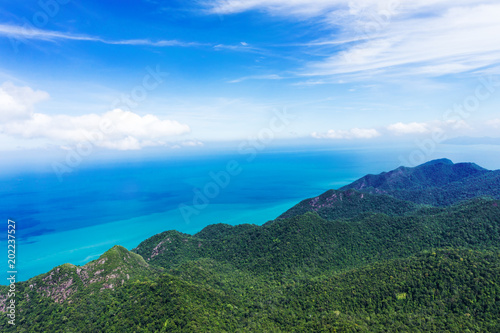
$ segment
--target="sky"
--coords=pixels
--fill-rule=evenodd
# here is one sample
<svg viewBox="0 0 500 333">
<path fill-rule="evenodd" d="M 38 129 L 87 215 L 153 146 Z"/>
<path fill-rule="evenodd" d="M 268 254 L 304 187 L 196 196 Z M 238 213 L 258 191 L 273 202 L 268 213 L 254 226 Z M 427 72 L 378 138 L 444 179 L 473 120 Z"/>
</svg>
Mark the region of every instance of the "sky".
<svg viewBox="0 0 500 333">
<path fill-rule="evenodd" d="M 3 158 L 33 151 L 84 149 L 85 144 L 107 151 L 138 151 L 152 147 L 176 150 L 200 148 L 214 142 L 239 142 L 253 138 L 300 142 L 373 144 L 379 142 L 426 140 L 460 137 L 500 137 L 500 3 L 496 0 L 358 0 L 215 0 L 71 1 L 67 0 L 11 1 L 0 0 L 0 148 Z"/>
</svg>

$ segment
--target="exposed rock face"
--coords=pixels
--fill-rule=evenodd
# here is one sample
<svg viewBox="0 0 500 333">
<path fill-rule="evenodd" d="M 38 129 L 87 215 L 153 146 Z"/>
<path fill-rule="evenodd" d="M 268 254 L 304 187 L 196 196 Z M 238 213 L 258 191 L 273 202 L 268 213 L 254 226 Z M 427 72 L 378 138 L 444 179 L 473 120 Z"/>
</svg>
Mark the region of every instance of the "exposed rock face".
<svg viewBox="0 0 500 333">
<path fill-rule="evenodd" d="M 304 214 L 308 212 L 315 212 L 323 218 L 328 219 L 354 217 L 360 213 L 368 211 L 378 213 L 383 213 L 389 215 L 399 215 L 417 208 L 415 204 L 387 196 L 376 196 L 372 194 L 360 192 L 356 190 L 348 189 L 350 190 L 330 190 L 314 198 L 304 200 L 281 215 L 279 218 L 288 218 Z"/>
<path fill-rule="evenodd" d="M 83 266 L 79 267 L 69 264 L 65 264 L 55 268 L 48 273 L 34 278 L 28 281 L 25 290 L 18 294 L 28 300 L 32 299 L 37 294 L 41 296 L 50 298 L 57 303 L 63 303 L 80 290 L 87 288 L 96 288 L 95 292 L 101 292 L 108 289 L 113 290 L 117 285 L 121 285 L 130 280 L 136 270 L 149 271 L 149 265 L 138 255 L 130 252 L 124 248 L 119 246 L 115 246 L 104 254 L 97 260 L 90 262 Z M 7 294 L 0 294 L 0 312 L 5 312 L 6 308 Z"/>
<path fill-rule="evenodd" d="M 113 289 L 113 284 L 109 284 L 105 283 L 102 288 L 100 288 L 101 291 L 107 289 Z"/>
<path fill-rule="evenodd" d="M 35 282 L 29 286 L 30 291 L 34 291 L 46 297 L 49 297 L 57 303 L 62 303 L 79 289 L 74 282 L 74 275 L 66 270 L 76 267 L 68 264 L 65 267 L 59 267 L 54 269 L 39 282 Z M 29 294 L 27 292 L 24 296 L 29 298 Z"/>
<path fill-rule="evenodd" d="M 150 258 L 153 258 L 161 253 L 161 248 L 163 244 L 164 244 L 166 240 L 165 240 L 158 243 L 158 244 L 153 250 L 151 254 Z M 171 240 L 169 239 L 168 239 L 167 240 Z"/>
<path fill-rule="evenodd" d="M 6 306 L 7 298 L 8 300 L 7 294 L 2 295 L 1 293 L 0 295 L 0 312 L 5 313 L 6 311 Z"/>
</svg>

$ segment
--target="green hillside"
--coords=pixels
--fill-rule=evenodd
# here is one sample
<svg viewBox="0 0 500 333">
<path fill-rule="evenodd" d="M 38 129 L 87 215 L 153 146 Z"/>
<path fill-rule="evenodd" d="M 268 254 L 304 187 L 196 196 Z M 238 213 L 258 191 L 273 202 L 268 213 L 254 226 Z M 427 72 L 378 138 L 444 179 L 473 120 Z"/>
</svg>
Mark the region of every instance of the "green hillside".
<svg viewBox="0 0 500 333">
<path fill-rule="evenodd" d="M 165 268 L 173 268 L 186 261 L 207 258 L 230 263 L 239 269 L 248 270 L 255 274 L 312 273 L 316 274 L 328 269 L 342 270 L 376 261 L 406 256 L 433 247 L 462 247 L 481 248 L 498 246 L 500 242 L 500 201 L 485 199 L 477 199 L 471 202 L 444 209 L 426 209 L 407 216 L 390 216 L 383 214 L 366 213 L 352 219 L 324 220 L 315 213 L 279 220 L 261 227 L 255 226 L 242 229 L 239 233 L 233 232 L 231 227 L 219 228 L 220 234 L 217 238 L 206 239 L 172 231 L 165 232 L 142 242 L 134 251 L 144 257 L 148 263 Z"/>
<path fill-rule="evenodd" d="M 481 196 L 489 196 L 500 200 L 500 170 L 492 171 L 482 168 L 473 163 L 460 163 L 454 164 L 449 160 L 443 159 L 429 162 L 413 168 L 401 167 L 395 170 L 377 175 L 368 175 L 340 189 L 344 190 L 353 189 L 366 193 L 390 195 L 401 200 L 409 201 L 419 204 L 428 204 L 438 206 L 446 206 Z"/>
<path fill-rule="evenodd" d="M 16 329 L 6 326 L 4 318 L 0 320 L 4 332 L 236 332 L 488 332 L 497 332 L 500 312 L 500 285 L 498 279 L 500 272 L 500 252 L 444 249 L 427 251 L 407 258 L 384 261 L 340 273 L 326 272 L 321 275 L 280 280 L 244 273 L 227 264 L 205 259 L 191 262 L 150 279 L 131 281 L 116 289 L 108 289 L 97 292 L 84 289 L 61 304 L 39 294 L 22 303 L 23 313 Z"/>
<path fill-rule="evenodd" d="M 396 215 L 404 215 L 415 210 L 419 207 L 412 202 L 400 200 L 388 195 L 375 195 L 368 193 L 364 193 L 353 190 L 347 190 L 343 191 L 337 190 L 330 190 L 317 197 L 304 200 L 281 215 L 279 218 L 285 218 L 302 215 L 308 212 L 315 212 L 324 219 L 333 220 L 340 218 L 350 218 L 355 217 L 361 213 L 371 212 L 372 213 L 381 213 L 393 216 Z"/>
<path fill-rule="evenodd" d="M 0 316 L 0 331 L 5 332 L 470 332 L 500 332 L 500 201 L 485 196 L 462 202 L 479 186 L 482 194 L 494 194 L 499 189 L 490 179 L 496 174 L 471 164 L 458 166 L 445 159 L 425 164 L 410 177 L 401 169 L 389 176 L 370 178 L 370 186 L 392 187 L 417 197 L 425 190 L 435 199 L 438 191 L 424 185 L 427 171 L 434 170 L 433 178 L 445 171 L 439 186 L 450 189 L 440 197 L 452 196 L 447 202 L 461 202 L 445 206 L 419 205 L 413 200 L 405 201 L 389 195 L 367 193 L 356 190 L 331 190 L 315 198 L 304 200 L 277 219 L 260 226 L 249 224 L 234 226 L 214 223 L 193 235 L 172 231 L 163 232 L 144 241 L 131 251 L 117 245 L 97 259 L 83 266 L 61 265 L 46 273 L 16 284 L 17 327 L 10 326 L 5 315 Z M 0 286 L 0 311 L 5 314 L 8 287 Z M 398 187 L 410 180 L 407 191 Z"/>
</svg>

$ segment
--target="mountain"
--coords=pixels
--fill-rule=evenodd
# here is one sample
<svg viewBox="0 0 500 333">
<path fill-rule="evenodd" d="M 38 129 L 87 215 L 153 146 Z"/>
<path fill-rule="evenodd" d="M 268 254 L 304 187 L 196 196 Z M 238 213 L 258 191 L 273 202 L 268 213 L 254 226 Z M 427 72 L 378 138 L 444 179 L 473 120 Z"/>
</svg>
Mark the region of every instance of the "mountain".
<svg viewBox="0 0 500 333">
<path fill-rule="evenodd" d="M 419 204 L 428 204 L 438 206 L 447 206 L 465 200 L 481 196 L 489 196 L 500 199 L 500 170 L 492 171 L 483 168 L 473 163 L 454 163 L 447 159 L 441 159 L 429 162 L 413 168 L 401 167 L 389 172 L 385 172 L 378 175 L 368 175 L 340 189 L 344 190 L 353 189 L 365 193 L 389 195 L 399 199 L 413 202 Z"/>
<path fill-rule="evenodd" d="M 286 218 L 304 214 L 308 212 L 315 212 L 321 217 L 325 219 L 334 220 L 340 218 L 351 218 L 365 212 L 380 213 L 386 214 L 391 216 L 400 215 L 404 215 L 417 209 L 419 206 L 411 202 L 405 201 L 386 195 L 377 195 L 365 193 L 350 189 L 346 190 L 330 190 L 317 197 L 304 200 L 278 217 L 281 218 Z"/>
<path fill-rule="evenodd" d="M 316 197 L 304 200 L 278 217 L 284 218 L 301 215 L 307 212 L 315 212 L 324 219 L 334 220 L 340 218 L 351 218 L 361 213 L 367 212 L 387 214 L 391 216 L 408 214 L 418 209 L 423 205 L 447 206 L 476 197 L 487 196 L 500 199 L 500 171 L 491 171 L 483 168 L 473 163 L 462 163 L 454 164 L 450 159 L 438 159 L 423 164 L 415 168 L 401 167 L 395 170 L 375 175 L 368 175 L 338 190 L 330 190 Z"/>
<path fill-rule="evenodd" d="M 257 274 L 278 275 L 302 272 L 316 274 L 326 270 L 340 271 L 376 261 L 407 256 L 429 248 L 456 247 L 485 248 L 498 245 L 500 238 L 500 201 L 484 199 L 477 199 L 468 203 L 447 208 L 424 210 L 405 216 L 389 216 L 385 214 L 365 213 L 351 219 L 325 220 L 315 213 L 311 213 L 286 219 L 277 220 L 270 224 L 245 228 L 238 233 L 232 231 L 233 227 L 220 228 L 220 233 L 217 237 L 201 238 L 196 234 L 192 236 L 174 231 L 168 231 L 144 241 L 133 251 L 142 256 L 150 264 L 168 269 L 177 267 L 184 262 L 206 258 L 229 263 L 240 270 L 244 270 Z"/>
<path fill-rule="evenodd" d="M 448 160 L 438 160 L 413 168 L 402 168 L 376 176 L 367 176 L 354 183 L 362 189 L 331 190 L 315 198 L 304 200 L 277 219 L 261 226 L 250 224 L 235 226 L 214 223 L 192 236 L 171 229 L 143 241 L 132 252 L 118 245 L 84 266 L 62 265 L 24 282 L 16 283 L 17 326 L 9 325 L 6 315 L 0 316 L 0 331 L 5 332 L 375 332 L 497 332 L 500 322 L 500 200 L 482 197 L 462 201 L 483 185 L 482 193 L 494 194 L 498 187 L 491 180 L 496 172 L 486 170 L 474 164 L 454 164 Z M 438 188 L 447 188 L 458 203 L 438 206 L 422 205 L 391 196 L 397 191 L 419 195 L 424 188 L 433 193 Z M 9 287 L 0 286 L 0 312 L 5 312 Z M 391 195 L 363 192 L 374 188 L 386 190 Z"/>
<path fill-rule="evenodd" d="M 29 291 L 25 295 L 26 299 L 32 299 L 37 297 L 35 295 L 51 298 L 55 303 L 63 303 L 68 299 L 76 295 L 83 290 L 91 290 L 95 292 L 101 291 L 105 289 L 114 289 L 121 286 L 127 281 L 131 279 L 140 279 L 154 274 L 158 270 L 151 267 L 145 261 L 142 257 L 120 246 L 115 246 L 102 255 L 96 260 L 92 261 L 81 267 L 70 264 L 64 264 L 53 269 L 49 272 L 38 276 L 29 280 Z M 0 302 L 0 312 L 3 308 Z"/>
<path fill-rule="evenodd" d="M 500 290 L 498 279 L 500 272 L 500 252 L 459 249 L 436 249 L 418 253 L 408 258 L 389 260 L 335 274 L 327 272 L 313 278 L 301 277 L 285 280 L 276 280 L 241 272 L 226 264 L 208 260 L 194 261 L 150 280 L 129 282 L 114 290 L 107 289 L 97 293 L 84 293 L 61 304 L 39 296 L 21 302 L 18 308 L 23 310 L 16 327 L 5 326 L 4 315 L 0 320 L 3 332 L 233 332 L 444 332 L 497 332 Z"/>
<path fill-rule="evenodd" d="M 441 159 L 428 162 L 413 168 L 405 167 L 400 167 L 392 171 L 382 173 L 378 175 L 367 175 L 349 185 L 343 187 L 340 189 L 355 189 L 360 191 L 374 188 L 374 193 L 388 193 L 392 191 L 399 190 L 412 191 L 427 188 L 440 187 L 455 182 L 460 181 L 472 176 L 481 175 L 490 172 L 480 167 L 473 163 L 463 163 L 455 164 L 451 161 L 447 159 Z"/>
<path fill-rule="evenodd" d="M 121 247 L 115 247 L 96 260 L 82 267 L 63 265 L 45 274 L 17 284 L 19 307 L 23 311 L 18 322 L 17 331 L 84 332 L 162 331 L 185 332 L 210 331 L 224 332 L 301 331 L 350 331 L 358 329 L 373 332 L 401 331 L 419 329 L 427 332 L 464 329 L 487 332 L 498 324 L 498 304 L 494 300 L 500 296 L 498 279 L 500 263 L 500 200 L 477 199 L 470 202 L 446 208 L 421 209 L 407 216 L 389 216 L 385 214 L 363 213 L 354 218 L 328 221 L 313 213 L 277 220 L 265 226 L 247 225 L 233 227 L 225 225 L 210 226 L 194 236 L 170 230 L 144 241 L 132 253 Z M 0 322 L 4 332 L 15 331 L 2 315 Z M 6 300 L 7 287 L 1 287 L 0 299 Z"/>
</svg>

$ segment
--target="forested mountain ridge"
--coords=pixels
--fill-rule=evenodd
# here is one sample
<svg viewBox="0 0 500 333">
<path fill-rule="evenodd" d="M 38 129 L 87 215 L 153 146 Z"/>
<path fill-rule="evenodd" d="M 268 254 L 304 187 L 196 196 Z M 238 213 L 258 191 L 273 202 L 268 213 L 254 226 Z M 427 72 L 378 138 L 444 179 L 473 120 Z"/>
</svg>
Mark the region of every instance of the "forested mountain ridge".
<svg viewBox="0 0 500 333">
<path fill-rule="evenodd" d="M 460 181 L 472 176 L 482 175 L 491 172 L 473 163 L 460 163 L 454 164 L 450 159 L 441 159 L 431 161 L 415 167 L 406 167 L 402 166 L 394 170 L 376 175 L 367 175 L 340 189 L 353 189 L 362 190 L 368 188 L 372 188 L 377 189 L 382 192 L 403 189 L 408 191 L 431 187 L 440 187 L 458 181 Z"/>
<path fill-rule="evenodd" d="M 59 304 L 48 297 L 35 293 L 32 298 L 22 299 L 18 305 L 21 310 L 16 328 L 6 324 L 5 318 L 0 318 L 0 326 L 4 332 L 244 332 L 448 332 L 497 332 L 500 312 L 500 285 L 497 280 L 500 273 L 500 251 L 445 248 L 428 250 L 403 259 L 382 261 L 338 273 L 328 272 L 315 276 L 291 275 L 279 278 L 253 274 L 239 270 L 230 264 L 204 259 L 188 262 L 176 268 L 146 279 L 128 281 L 118 288 L 95 291 L 83 290 Z M 20 292 L 25 291 L 30 286 L 20 283 Z"/>
<path fill-rule="evenodd" d="M 497 172 L 489 171 L 472 164 L 454 164 L 448 160 L 436 160 L 409 171 L 404 168 L 390 175 L 370 177 L 370 184 L 399 193 L 438 192 L 431 186 L 433 177 L 441 177 L 440 186 L 450 191 L 454 204 L 424 205 L 390 195 L 363 192 L 367 188 L 331 190 L 315 198 L 305 200 L 276 219 L 261 226 L 250 224 L 237 225 L 213 224 L 193 235 L 167 230 L 143 241 L 131 251 L 117 245 L 97 259 L 81 267 L 68 264 L 58 266 L 49 272 L 17 284 L 17 327 L 9 325 L 5 313 L 8 287 L 0 286 L 0 331 L 9 332 L 379 332 L 497 332 L 500 322 L 500 200 L 492 199 L 499 188 L 493 180 Z M 481 197 L 469 198 L 474 187 L 481 187 Z"/>
<path fill-rule="evenodd" d="M 455 203 L 482 196 L 489 196 L 500 200 L 500 171 L 490 171 L 472 163 L 461 163 L 455 164 L 447 158 L 431 161 L 414 168 L 400 167 L 394 170 L 376 175 L 367 175 L 352 183 L 337 190 L 330 190 L 316 197 L 304 200 L 278 217 L 283 218 L 301 215 L 307 212 L 314 212 L 326 219 L 349 218 L 365 212 L 382 213 L 389 215 L 404 215 L 412 212 L 422 207 L 422 205 L 447 206 Z"/>
<path fill-rule="evenodd" d="M 352 183 L 341 188 L 340 190 L 354 189 L 362 192 L 376 194 L 386 194 L 402 200 L 410 201 L 419 204 L 428 204 L 438 206 L 446 206 L 480 196 L 490 196 L 500 200 L 500 170 L 492 171 L 483 168 L 473 163 L 454 163 L 447 159 L 441 159 L 429 162 L 413 168 L 401 167 L 389 172 L 385 172 L 378 175 L 367 175 Z"/>
<path fill-rule="evenodd" d="M 349 219 L 326 220 L 312 212 L 286 219 L 280 219 L 263 226 L 249 226 L 235 233 L 230 226 L 219 228 L 220 235 L 208 239 L 172 231 L 164 232 L 144 241 L 133 251 L 141 255 L 150 264 L 170 269 L 190 260 L 207 258 L 230 263 L 239 269 L 250 271 L 256 274 L 272 274 L 276 275 L 301 272 L 316 274 L 326 270 L 335 270 L 339 271 L 381 260 L 407 256 L 429 248 L 450 247 L 488 248 L 499 245 L 500 237 L 500 201 L 489 199 L 476 199 L 472 201 L 447 208 L 439 208 L 417 211 L 413 215 L 401 216 L 389 216 L 385 214 L 365 213 Z"/>
<path fill-rule="evenodd" d="M 115 246 L 102 255 L 96 260 L 90 262 L 81 267 L 70 264 L 64 264 L 53 269 L 49 272 L 35 277 L 22 284 L 25 288 L 24 298 L 28 301 L 38 296 L 49 298 L 56 303 L 63 303 L 83 290 L 98 292 L 107 289 L 114 289 L 121 286 L 127 281 L 131 279 L 145 278 L 161 271 L 161 269 L 153 268 L 140 256 L 120 246 Z M 5 311 L 5 303 L 1 302 L 4 295 L 0 295 L 0 311 Z"/>
<path fill-rule="evenodd" d="M 411 202 L 398 199 L 388 195 L 378 195 L 360 192 L 352 189 L 346 190 L 330 190 L 317 197 L 304 200 L 278 217 L 283 218 L 296 216 L 304 214 L 308 212 L 315 212 L 324 219 L 334 220 L 340 218 L 350 218 L 366 212 L 381 213 L 392 216 L 399 215 L 404 215 L 416 210 L 419 206 Z"/>
</svg>

